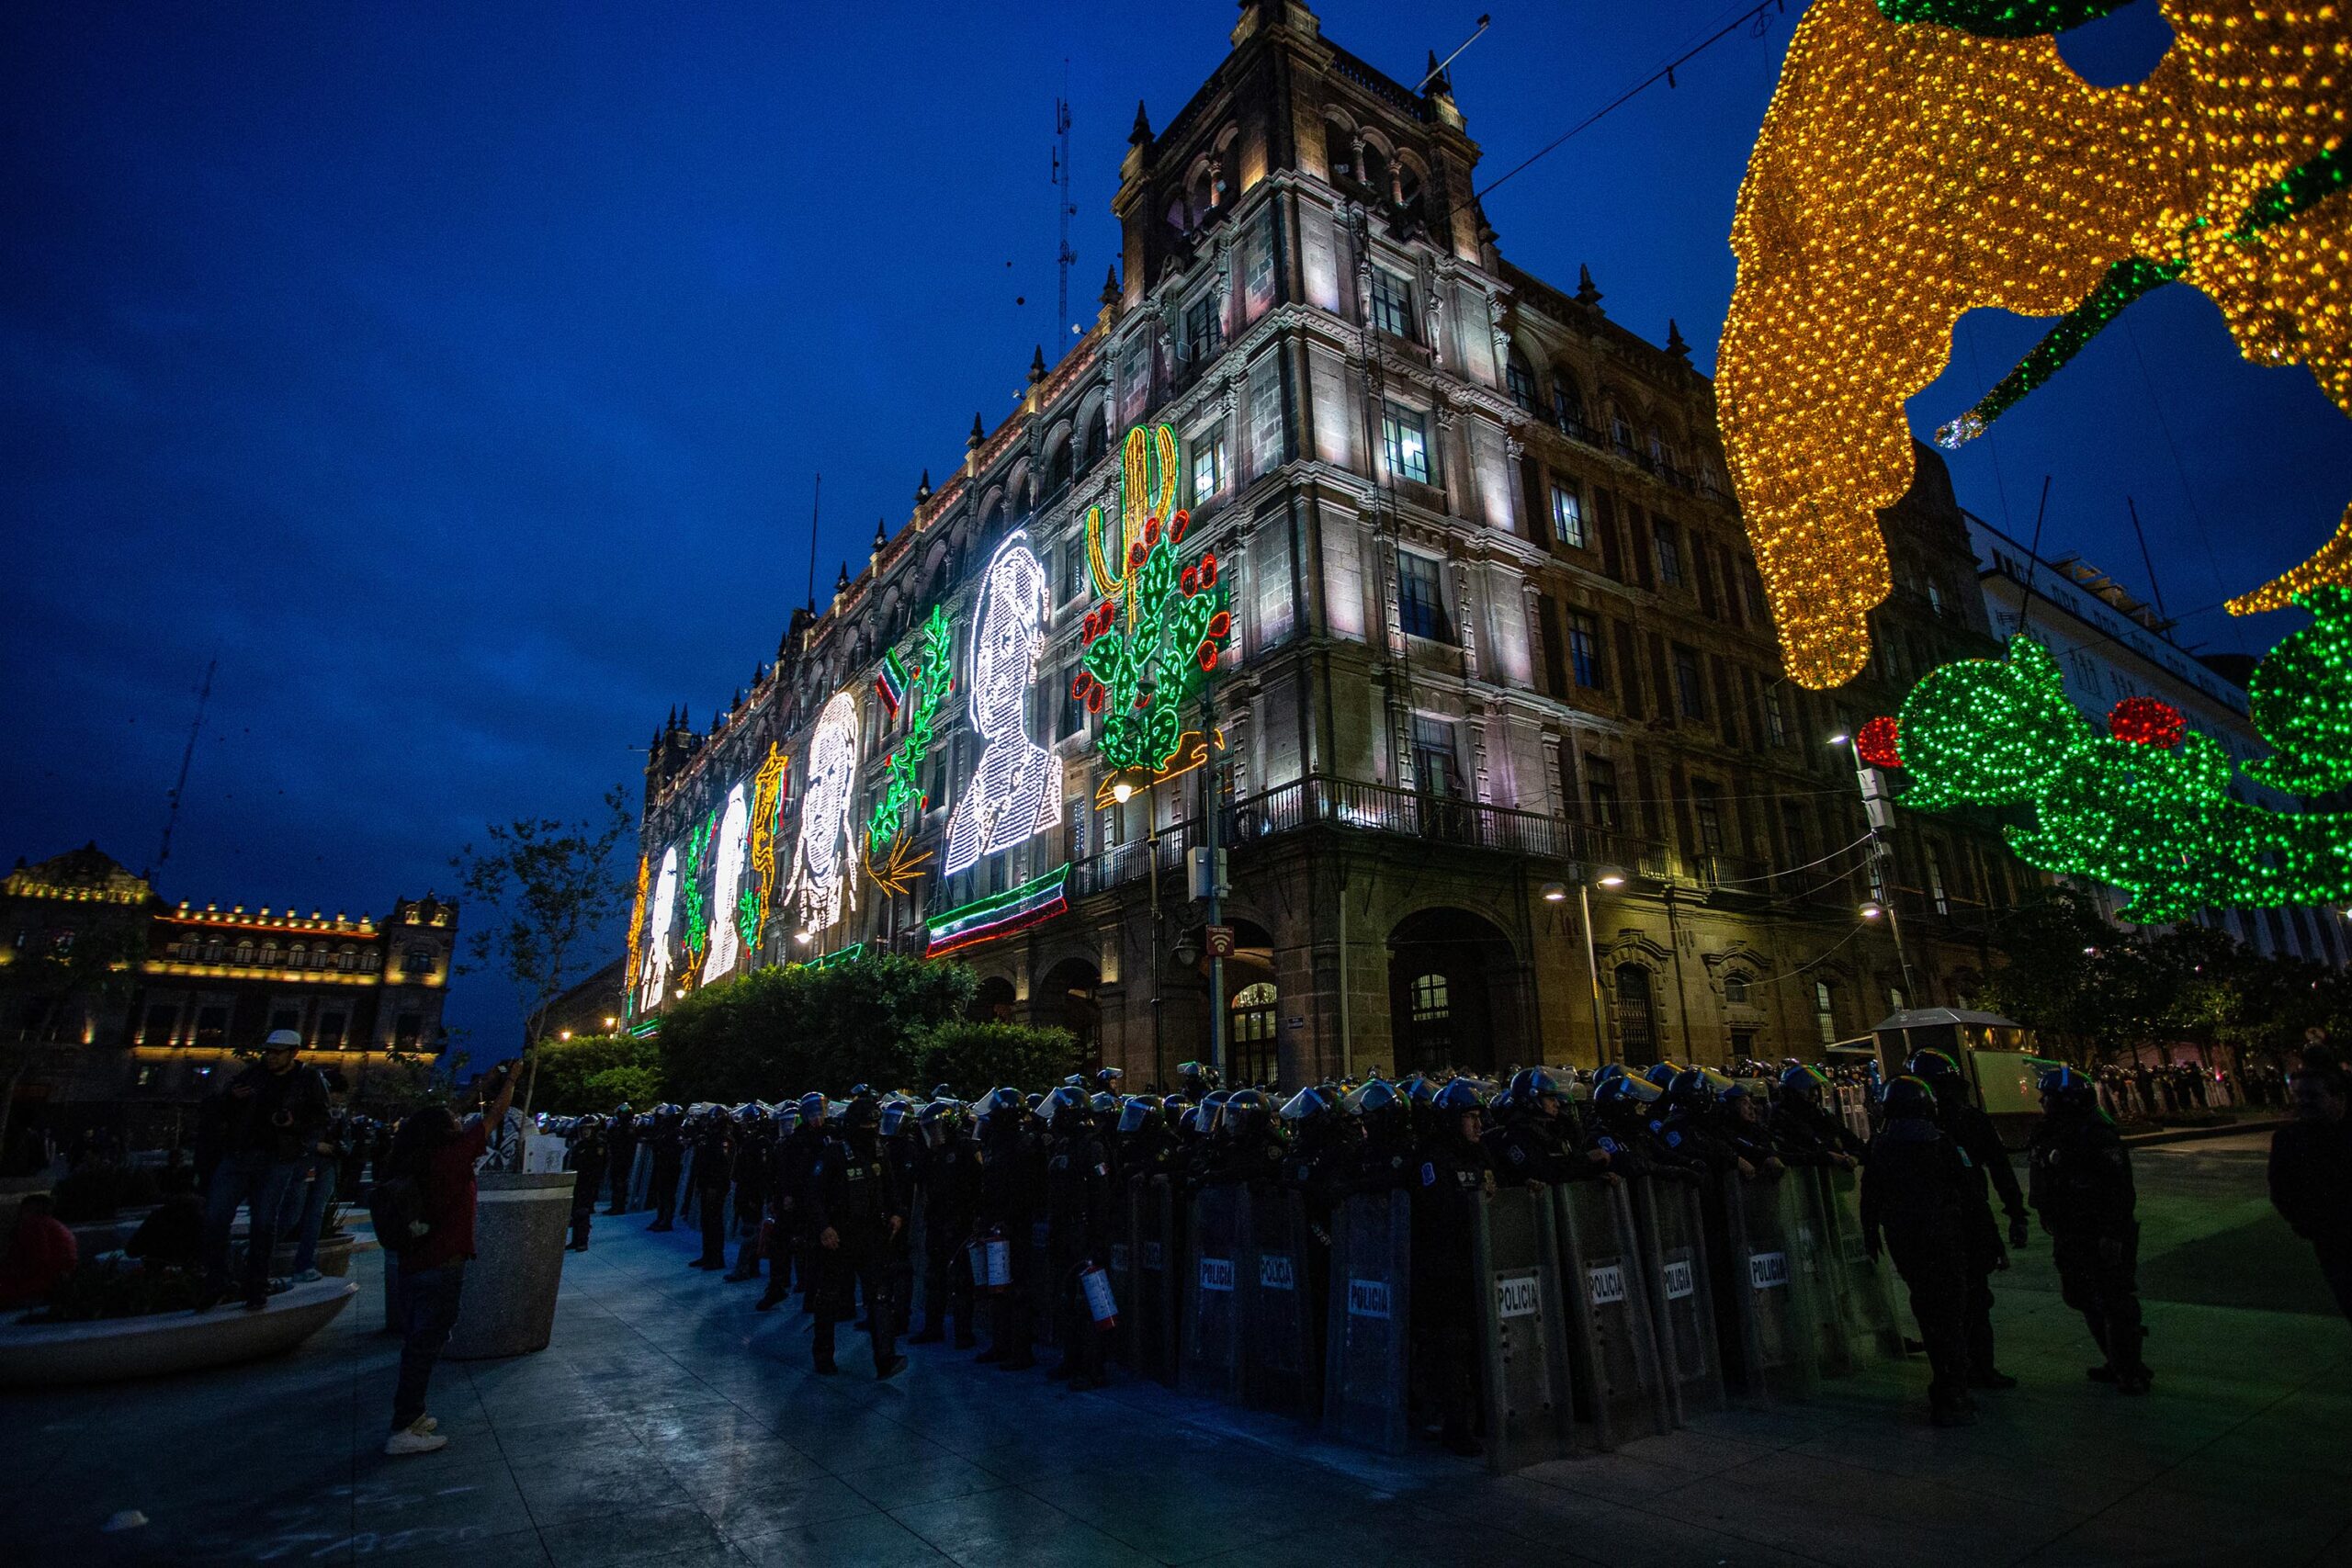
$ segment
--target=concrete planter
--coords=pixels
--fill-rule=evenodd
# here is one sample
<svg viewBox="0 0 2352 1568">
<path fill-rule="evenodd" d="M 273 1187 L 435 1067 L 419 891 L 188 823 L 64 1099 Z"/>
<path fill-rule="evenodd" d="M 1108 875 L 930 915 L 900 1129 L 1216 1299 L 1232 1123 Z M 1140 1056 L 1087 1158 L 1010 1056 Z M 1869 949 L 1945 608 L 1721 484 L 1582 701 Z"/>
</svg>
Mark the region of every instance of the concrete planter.
<svg viewBox="0 0 2352 1568">
<path fill-rule="evenodd" d="M 337 1277 L 347 1276 L 355 1246 L 355 1237 L 347 1231 L 321 1235 L 316 1253 L 316 1266 L 323 1275 Z M 291 1275 L 299 1243 L 290 1240 L 277 1242 L 273 1248 L 270 1270 L 273 1277 L 283 1278 Z M 230 1256 L 231 1278 L 243 1280 L 247 1241 L 244 1226 L 233 1230 Z"/>
<path fill-rule="evenodd" d="M 479 1198 L 476 1217 L 476 1260 L 468 1267 L 458 1324 L 443 1355 L 453 1359 L 479 1359 L 526 1354 L 545 1348 L 550 1338 L 570 1223 L 574 1173 L 486 1173 L 478 1178 Z"/>
<path fill-rule="evenodd" d="M 271 1298 L 267 1310 L 251 1314 L 232 1305 L 200 1314 L 181 1311 L 141 1316 L 55 1325 L 28 1325 L 23 1313 L 0 1325 L 0 1387 L 40 1387 L 126 1381 L 238 1363 L 288 1352 L 322 1327 L 346 1306 L 358 1289 L 352 1281 L 331 1279 L 292 1288 Z"/>
</svg>

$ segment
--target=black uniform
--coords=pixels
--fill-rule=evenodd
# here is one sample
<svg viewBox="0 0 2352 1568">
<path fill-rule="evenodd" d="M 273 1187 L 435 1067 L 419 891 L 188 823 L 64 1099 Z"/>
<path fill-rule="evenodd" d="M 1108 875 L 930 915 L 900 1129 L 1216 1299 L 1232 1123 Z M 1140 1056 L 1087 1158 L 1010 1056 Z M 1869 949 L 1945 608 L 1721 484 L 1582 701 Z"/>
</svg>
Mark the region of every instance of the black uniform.
<svg viewBox="0 0 2352 1568">
<path fill-rule="evenodd" d="M 1038 1204 L 1035 1178 L 1037 1162 L 1025 1114 L 1001 1113 L 989 1117 L 982 1134 L 979 1224 L 983 1233 L 1000 1233 L 1009 1247 L 1012 1280 L 993 1295 L 990 1346 L 979 1359 L 1000 1363 L 1005 1370 L 1021 1371 L 1034 1366 L 1034 1326 L 1030 1293 L 1033 1265 L 1030 1239 Z"/>
<path fill-rule="evenodd" d="M 759 1277 L 763 1234 L 763 1219 L 766 1208 L 771 1164 L 770 1135 L 763 1122 L 739 1127 L 733 1163 L 733 1209 L 740 1242 L 736 1265 L 726 1276 L 732 1281 Z"/>
<path fill-rule="evenodd" d="M 1102 1334 L 1087 1304 L 1080 1281 L 1082 1271 L 1108 1264 L 1112 1188 L 1109 1148 L 1088 1114 L 1066 1111 L 1058 1120 L 1046 1151 L 1044 1188 L 1048 1231 L 1047 1265 L 1054 1290 L 1052 1296 L 1057 1341 L 1064 1350 L 1058 1375 L 1068 1375 L 1077 1389 L 1098 1387 L 1103 1382 L 1105 1350 Z"/>
<path fill-rule="evenodd" d="M 702 1254 L 692 1266 L 706 1269 L 724 1269 L 728 1193 L 732 1173 L 734 1141 L 732 1125 L 725 1115 L 711 1115 L 696 1135 L 693 1166 L 697 1213 L 703 1241 Z"/>
<path fill-rule="evenodd" d="M 1460 1451 L 1476 1451 L 1480 1423 L 1476 1334 L 1480 1313 L 1472 1240 L 1476 1207 L 1495 1187 L 1495 1175 L 1484 1146 L 1443 1127 L 1422 1145 L 1413 1181 L 1411 1326 L 1415 1367 L 1425 1370 L 1424 1388 L 1441 1412 L 1446 1443 Z"/>
<path fill-rule="evenodd" d="M 610 1192 L 608 1216 L 620 1214 L 628 1211 L 638 1137 L 637 1117 L 633 1110 L 616 1112 L 608 1130 Z"/>
<path fill-rule="evenodd" d="M 2323 1272 L 2346 1317 L 2352 1319 L 2352 1122 L 2306 1117 L 2279 1129 L 2274 1135 L 2268 1164 L 2268 1186 L 2273 1205 L 2296 1234 L 2312 1245 Z"/>
<path fill-rule="evenodd" d="M 673 1111 L 655 1115 L 651 1138 L 650 1187 L 657 1219 L 647 1229 L 653 1231 L 673 1230 L 678 1187 L 681 1179 L 684 1142 L 679 1119 Z"/>
<path fill-rule="evenodd" d="M 1785 1092 L 1776 1101 L 1769 1122 L 1771 1137 L 1783 1160 L 1793 1166 L 1819 1166 L 1836 1163 L 1836 1156 L 1844 1156 L 1860 1161 L 1867 1150 L 1839 1117 L 1816 1101 L 1792 1092 Z"/>
<path fill-rule="evenodd" d="M 2052 1241 L 2064 1302 L 2081 1314 L 2107 1359 L 2105 1367 L 2093 1371 L 2133 1392 L 2143 1392 L 2149 1376 L 2142 1352 L 2143 1326 L 2136 1290 L 2136 1198 L 2128 1152 L 2114 1126 L 2093 1108 L 2078 1107 L 2047 1112 L 2034 1134 L 2030 1154 L 2031 1202 Z"/>
<path fill-rule="evenodd" d="M 1870 1147 L 1860 1179 L 1860 1212 L 1865 1244 L 1874 1258 L 1883 1241 L 1905 1286 L 1931 1367 L 1930 1404 L 1941 1420 L 1970 1409 L 1973 1367 L 1966 1303 L 1975 1281 L 1966 1240 L 1973 1218 L 1972 1192 L 1980 1183 L 1965 1153 L 1930 1120 L 1905 1117 L 1890 1120 Z"/>
<path fill-rule="evenodd" d="M 933 1344 L 944 1338 L 949 1319 L 955 1323 L 954 1344 L 958 1348 L 970 1348 L 976 1342 L 972 1322 L 975 1292 L 967 1249 L 979 1201 L 980 1171 L 978 1145 L 952 1131 L 941 1144 L 923 1146 L 919 1178 L 924 1210 L 926 1272 L 925 1325 L 913 1342 Z"/>
<path fill-rule="evenodd" d="M 888 1253 L 892 1238 L 903 1228 L 906 1216 L 899 1184 L 871 1128 L 848 1127 L 821 1142 L 803 1199 L 817 1280 L 811 1302 L 815 1318 L 814 1359 L 820 1372 L 834 1371 L 835 1324 L 853 1314 L 854 1293 L 862 1292 L 870 1314 L 870 1338 L 876 1375 L 888 1377 L 903 1366 L 895 1350 L 889 1299 Z"/>
<path fill-rule="evenodd" d="M 591 1127 L 577 1134 L 569 1152 L 569 1159 L 576 1177 L 571 1200 L 571 1250 L 584 1251 L 588 1248 L 593 1217 L 609 1162 L 609 1150 L 604 1132 Z"/>
<path fill-rule="evenodd" d="M 1991 1315 L 1993 1299 L 1989 1278 L 2007 1262 L 1993 1213 L 1990 1190 L 1997 1190 L 2013 1237 L 2021 1235 L 2027 1210 L 2013 1168 L 1987 1115 L 1970 1100 L 1964 1079 L 1948 1072 L 1928 1079 L 1935 1095 L 1937 1125 L 1968 1156 L 1975 1172 L 1968 1186 L 1970 1221 L 1965 1239 L 1970 1286 L 1966 1314 L 1972 1371 L 1981 1383 L 2003 1378 L 1996 1371 Z"/>
</svg>

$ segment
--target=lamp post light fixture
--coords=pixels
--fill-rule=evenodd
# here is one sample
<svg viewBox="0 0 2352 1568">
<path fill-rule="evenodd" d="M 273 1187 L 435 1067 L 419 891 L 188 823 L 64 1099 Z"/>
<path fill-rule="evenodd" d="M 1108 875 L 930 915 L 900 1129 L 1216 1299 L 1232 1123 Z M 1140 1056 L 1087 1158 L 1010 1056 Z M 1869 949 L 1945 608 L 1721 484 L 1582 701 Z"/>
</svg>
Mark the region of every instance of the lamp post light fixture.
<svg viewBox="0 0 2352 1568">
<path fill-rule="evenodd" d="M 1865 920 L 1875 920 L 1881 919 L 1885 913 L 1884 906 L 1875 900 L 1862 902 L 1858 910 L 1860 918 Z"/>
<path fill-rule="evenodd" d="M 1580 867 L 1576 883 L 1590 987 L 1590 1002 L 1595 1031 L 1596 1060 L 1611 1060 L 1602 984 L 1594 931 L 1590 888 L 1595 886 L 1612 890 L 1625 886 L 1626 876 L 1613 867 Z M 1543 896 L 1548 902 L 1565 902 L 1567 889 L 1559 883 L 1548 883 L 1543 888 Z"/>
<path fill-rule="evenodd" d="M 1120 805 L 1125 805 L 1133 797 L 1134 786 L 1130 781 L 1122 778 L 1114 782 L 1111 791 L 1114 800 Z"/>
</svg>

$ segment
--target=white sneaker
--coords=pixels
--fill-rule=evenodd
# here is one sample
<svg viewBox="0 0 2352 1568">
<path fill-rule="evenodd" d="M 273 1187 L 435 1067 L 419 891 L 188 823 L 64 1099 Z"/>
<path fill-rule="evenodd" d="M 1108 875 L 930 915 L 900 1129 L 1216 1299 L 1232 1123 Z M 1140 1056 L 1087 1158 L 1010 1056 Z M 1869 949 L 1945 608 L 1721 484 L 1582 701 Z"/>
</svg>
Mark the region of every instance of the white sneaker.
<svg viewBox="0 0 2352 1568">
<path fill-rule="evenodd" d="M 315 1282 L 323 1278 L 322 1271 L 315 1268 L 303 1269 L 294 1277 L 297 1283 Z"/>
<path fill-rule="evenodd" d="M 435 1432 L 421 1429 L 423 1424 L 421 1420 L 410 1427 L 394 1432 L 387 1438 L 383 1450 L 386 1455 L 396 1457 L 417 1455 L 435 1451 L 447 1446 L 450 1439 Z"/>
<path fill-rule="evenodd" d="M 428 1414 L 420 1417 L 412 1426 L 411 1430 L 427 1434 L 436 1431 L 438 1426 L 437 1419 Z"/>
</svg>

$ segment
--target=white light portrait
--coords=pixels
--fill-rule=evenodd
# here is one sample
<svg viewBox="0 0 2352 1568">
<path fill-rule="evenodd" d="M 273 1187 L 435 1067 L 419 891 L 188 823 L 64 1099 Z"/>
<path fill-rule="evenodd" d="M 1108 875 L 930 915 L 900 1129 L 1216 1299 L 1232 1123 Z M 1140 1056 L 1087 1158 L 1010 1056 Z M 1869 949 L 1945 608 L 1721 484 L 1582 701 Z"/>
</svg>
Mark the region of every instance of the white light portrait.
<svg viewBox="0 0 2352 1568">
<path fill-rule="evenodd" d="M 678 882 L 678 852 L 673 845 L 665 852 L 655 886 L 650 910 L 646 928 L 645 945 L 639 980 L 639 1010 L 650 1012 L 665 999 L 669 973 L 672 935 Z"/>
<path fill-rule="evenodd" d="M 744 785 L 739 782 L 728 794 L 715 844 L 715 869 L 710 917 L 710 940 L 700 981 L 706 986 L 730 974 L 739 962 L 741 947 L 737 920 L 749 822 Z"/>
<path fill-rule="evenodd" d="M 786 896 L 798 892 L 803 929 L 812 931 L 823 931 L 840 919 L 845 891 L 854 904 L 854 890 L 847 889 L 846 828 L 857 760 L 857 713 L 854 700 L 846 690 L 836 694 L 822 711 L 808 747 L 806 779 L 792 880 Z"/>
<path fill-rule="evenodd" d="M 983 578 L 970 659 L 969 713 L 985 744 L 969 785 L 957 801 L 949 826 L 942 870 L 952 875 L 988 855 L 1012 848 L 1058 825 L 1061 808 L 1061 770 L 1057 758 L 1026 733 L 1026 702 L 1044 642 L 1049 597 L 1046 575 L 1023 532 L 1016 530 L 1000 546 Z"/>
</svg>

